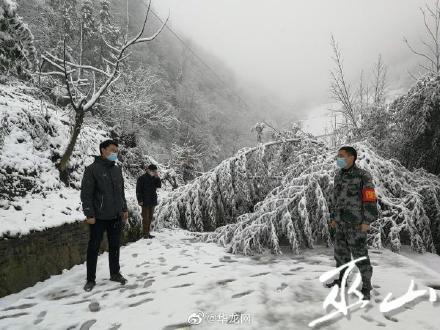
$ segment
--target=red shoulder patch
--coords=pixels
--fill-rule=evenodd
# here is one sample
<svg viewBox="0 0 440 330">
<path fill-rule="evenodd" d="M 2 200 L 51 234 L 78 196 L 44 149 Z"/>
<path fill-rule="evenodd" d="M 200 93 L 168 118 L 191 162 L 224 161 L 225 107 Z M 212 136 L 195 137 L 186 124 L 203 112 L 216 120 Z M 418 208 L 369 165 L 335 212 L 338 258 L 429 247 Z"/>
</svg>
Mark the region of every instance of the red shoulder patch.
<svg viewBox="0 0 440 330">
<path fill-rule="evenodd" d="M 377 199 L 374 188 L 366 187 L 365 186 L 362 190 L 362 201 L 365 202 L 375 202 Z"/>
</svg>

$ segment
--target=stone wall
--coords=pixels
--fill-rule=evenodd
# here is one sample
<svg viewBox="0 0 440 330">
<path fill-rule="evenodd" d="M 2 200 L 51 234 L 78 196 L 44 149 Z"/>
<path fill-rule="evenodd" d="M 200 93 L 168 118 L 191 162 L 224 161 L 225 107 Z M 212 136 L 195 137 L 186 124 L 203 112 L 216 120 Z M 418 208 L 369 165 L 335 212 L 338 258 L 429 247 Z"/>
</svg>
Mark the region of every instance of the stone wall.
<svg viewBox="0 0 440 330">
<path fill-rule="evenodd" d="M 43 281 L 53 275 L 60 274 L 63 269 L 69 269 L 75 265 L 83 263 L 86 259 L 86 253 L 89 234 L 88 225 L 83 222 L 76 222 L 40 231 L 31 232 L 30 234 L 18 237 L 0 238 L 0 297 L 13 293 L 18 292 L 25 288 L 33 285 L 39 281 Z M 122 244 L 140 239 L 141 234 L 140 225 L 136 222 L 124 230 L 122 237 Z M 105 233 L 101 248 L 101 252 L 107 249 L 107 239 Z"/>
</svg>

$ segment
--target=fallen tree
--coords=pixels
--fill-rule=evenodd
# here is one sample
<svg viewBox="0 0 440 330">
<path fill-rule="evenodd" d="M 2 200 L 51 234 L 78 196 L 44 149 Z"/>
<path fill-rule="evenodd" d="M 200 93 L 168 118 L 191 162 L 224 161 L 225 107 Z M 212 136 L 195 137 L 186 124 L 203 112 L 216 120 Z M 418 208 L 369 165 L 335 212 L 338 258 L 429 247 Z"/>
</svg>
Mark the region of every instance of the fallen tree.
<svg viewBox="0 0 440 330">
<path fill-rule="evenodd" d="M 239 215 L 252 211 L 255 204 L 260 201 L 274 188 L 280 185 L 281 181 L 287 172 L 290 164 L 296 164 L 302 161 L 296 157 L 303 157 L 299 150 L 308 150 L 313 151 L 321 148 L 325 149 L 324 145 L 313 140 L 303 139 L 290 139 L 260 145 L 255 148 L 241 150 L 235 156 L 225 160 L 215 168 L 192 181 L 188 184 L 177 189 L 167 195 L 160 203 L 156 217 L 156 228 L 169 227 L 180 227 L 195 231 L 211 231 L 223 225 L 234 222 Z"/>
<path fill-rule="evenodd" d="M 301 248 L 313 248 L 315 244 L 332 245 L 332 240 L 327 223 L 329 218 L 329 198 L 336 169 L 334 162 L 335 150 L 330 150 L 312 140 L 304 139 L 288 152 L 289 158 L 275 160 L 284 153 L 273 153 L 270 163 L 286 167 L 278 173 L 284 177 L 278 184 L 264 186 L 260 191 L 249 189 L 249 181 L 239 178 L 246 172 L 253 161 L 240 154 L 221 163 L 217 168 L 194 181 L 163 201 L 158 212 L 159 226 L 176 225 L 198 232 L 198 236 L 202 241 L 218 243 L 226 247 L 228 252 L 248 254 L 260 253 L 267 249 L 276 254 L 281 253 L 280 241 L 286 240 L 294 253 L 298 253 Z M 379 218 L 372 225 L 368 239 L 369 245 L 376 248 L 388 247 L 392 250 L 398 252 L 402 244 L 409 245 L 417 252 L 435 252 L 440 250 L 440 180 L 437 176 L 430 174 L 423 170 L 409 171 L 396 160 L 388 160 L 377 155 L 367 142 L 354 144 L 359 153 L 358 165 L 372 174 L 378 196 Z M 266 195 L 259 202 L 255 196 Z M 221 222 L 221 216 L 226 214 L 225 223 Z M 280 148 L 287 142 L 278 142 Z"/>
</svg>

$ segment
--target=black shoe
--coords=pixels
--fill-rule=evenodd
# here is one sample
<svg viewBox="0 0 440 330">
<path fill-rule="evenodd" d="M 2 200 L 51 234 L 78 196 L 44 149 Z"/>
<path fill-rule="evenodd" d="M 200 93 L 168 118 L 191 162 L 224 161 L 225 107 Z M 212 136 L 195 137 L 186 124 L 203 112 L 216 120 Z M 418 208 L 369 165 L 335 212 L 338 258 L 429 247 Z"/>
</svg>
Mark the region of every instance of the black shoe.
<svg viewBox="0 0 440 330">
<path fill-rule="evenodd" d="M 155 237 L 156 236 L 150 234 L 146 237 L 150 239 Z"/>
<path fill-rule="evenodd" d="M 324 285 L 328 288 L 331 288 L 336 285 L 338 285 L 340 289 L 341 287 L 341 280 L 339 279 L 334 280 L 333 282 L 327 283 Z M 346 288 L 348 286 L 348 282 L 346 282 L 345 284 Z"/>
<path fill-rule="evenodd" d="M 111 281 L 113 281 L 121 283 L 123 285 L 128 281 L 119 273 L 115 274 L 112 274 L 110 278 Z"/>
<path fill-rule="evenodd" d="M 362 287 L 361 292 L 363 296 L 363 300 L 370 300 L 371 298 L 370 291 L 372 290 L 369 288 L 363 288 Z"/>
<path fill-rule="evenodd" d="M 84 290 L 88 292 L 91 291 L 96 284 L 96 282 L 94 281 L 87 281 L 87 282 L 84 287 Z"/>
</svg>

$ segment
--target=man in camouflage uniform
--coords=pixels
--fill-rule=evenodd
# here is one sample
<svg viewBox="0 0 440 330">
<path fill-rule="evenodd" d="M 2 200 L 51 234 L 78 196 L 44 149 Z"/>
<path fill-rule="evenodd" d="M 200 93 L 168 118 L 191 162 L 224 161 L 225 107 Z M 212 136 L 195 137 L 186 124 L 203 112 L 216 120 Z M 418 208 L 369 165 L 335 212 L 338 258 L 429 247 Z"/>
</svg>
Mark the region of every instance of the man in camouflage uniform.
<svg viewBox="0 0 440 330">
<path fill-rule="evenodd" d="M 372 268 L 368 254 L 367 239 L 367 234 L 370 224 L 377 219 L 378 213 L 376 196 L 371 176 L 369 172 L 356 166 L 357 153 L 355 149 L 351 147 L 342 147 L 338 152 L 337 161 L 337 165 L 340 169 L 336 174 L 334 180 L 334 186 L 330 208 L 330 227 L 335 229 L 335 236 L 334 255 L 336 262 L 336 267 L 341 266 L 351 261 L 351 254 L 354 259 L 366 256 L 367 258 L 356 263 L 361 275 L 363 284 L 361 292 L 366 300 L 370 299 Z M 339 278 L 327 285 L 329 287 L 338 284 L 340 288 L 345 269 L 340 272 Z"/>
</svg>

